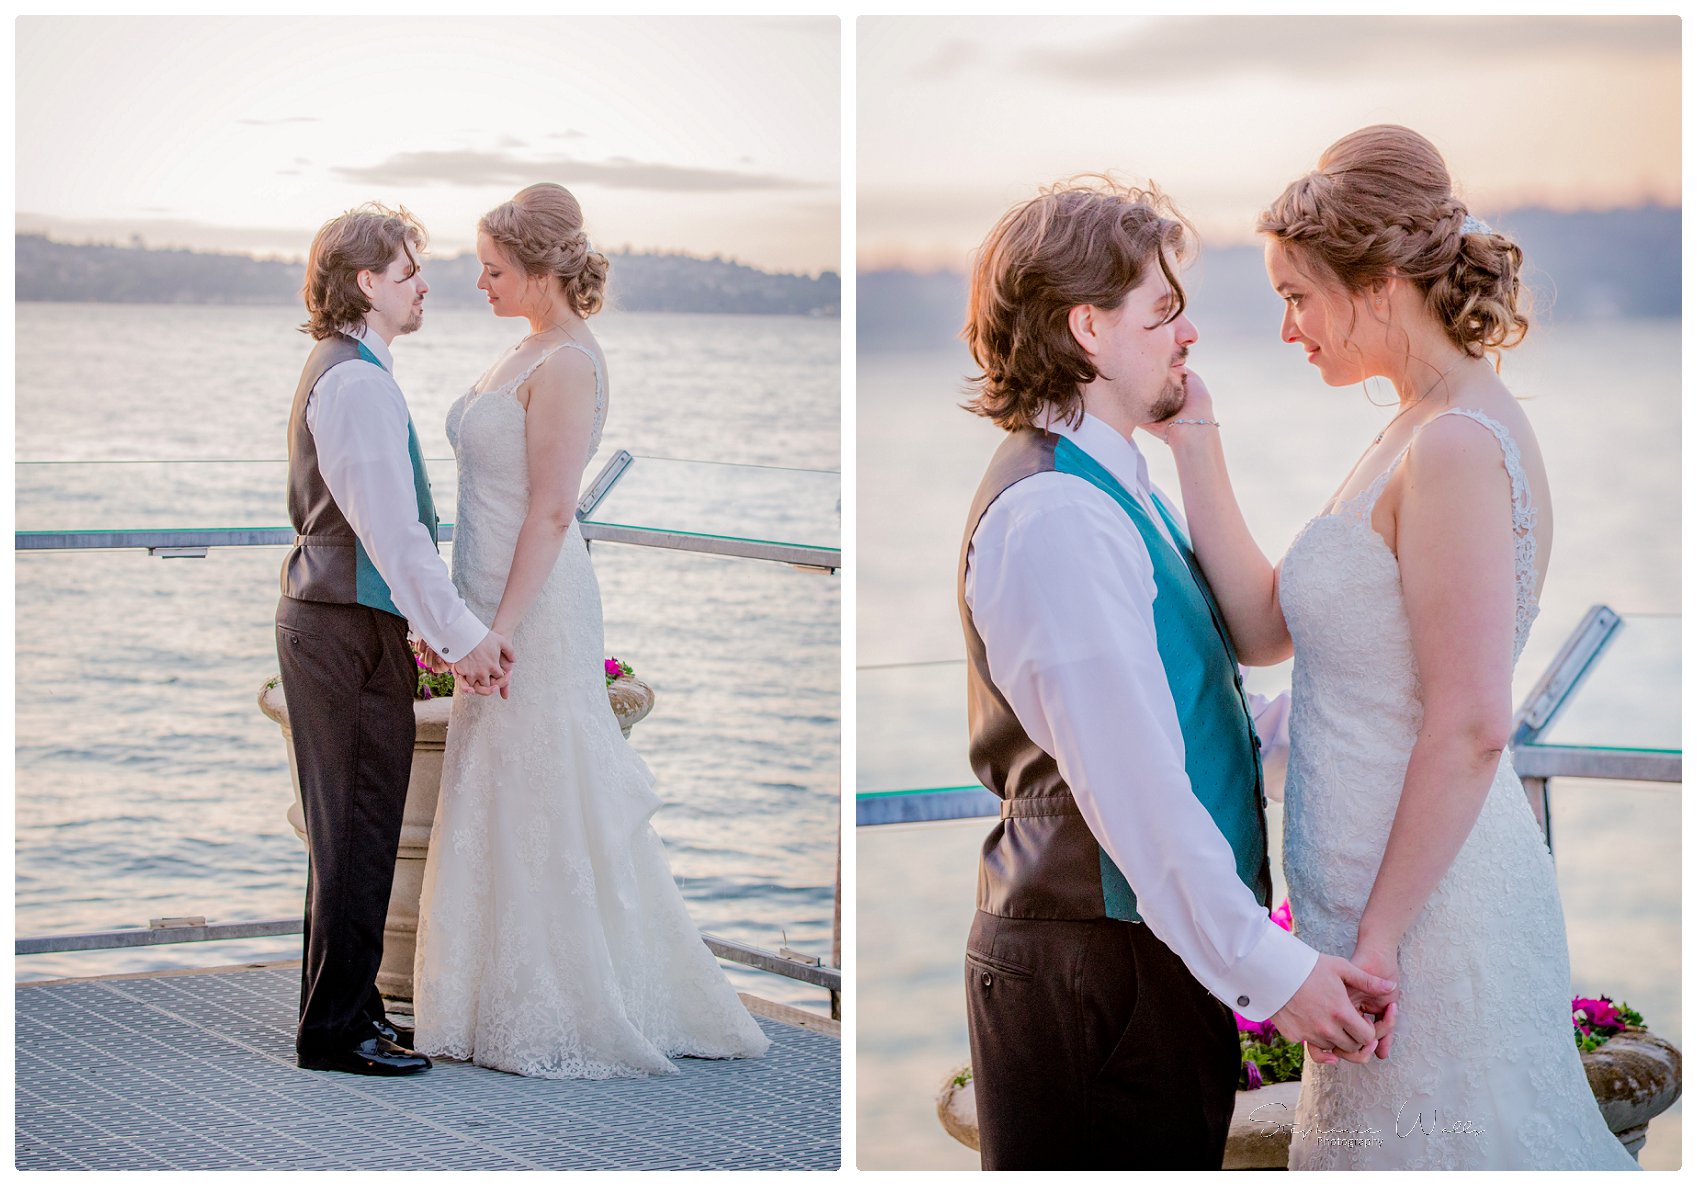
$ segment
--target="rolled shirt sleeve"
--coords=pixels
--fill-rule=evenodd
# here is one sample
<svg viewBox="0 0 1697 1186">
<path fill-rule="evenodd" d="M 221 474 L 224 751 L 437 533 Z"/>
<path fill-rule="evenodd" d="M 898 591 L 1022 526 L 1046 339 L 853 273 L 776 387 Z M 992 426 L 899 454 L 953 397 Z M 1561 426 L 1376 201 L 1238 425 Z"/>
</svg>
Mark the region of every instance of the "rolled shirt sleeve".
<svg viewBox="0 0 1697 1186">
<path fill-rule="evenodd" d="M 1141 917 L 1209 992 L 1252 1020 L 1264 1020 L 1287 1002 L 1310 973 L 1319 955 L 1277 925 L 1237 876 L 1235 854 L 1188 783 L 1183 736 L 1155 638 L 1153 569 L 1141 537 L 1111 497 L 1067 475 L 1041 474 L 1018 483 L 994 502 L 975 532 L 968 560 L 967 599 L 994 681 L 1034 743 L 1055 758 L 1086 822 L 1134 890 Z"/>
<path fill-rule="evenodd" d="M 309 399 L 307 415 L 324 483 L 386 584 L 395 605 L 416 632 L 444 659 L 455 663 L 481 643 L 489 629 L 462 601 L 425 525 L 418 519 L 417 498 L 408 446 L 408 411 L 397 384 L 378 366 L 358 360 L 338 364 L 323 375 Z"/>
</svg>

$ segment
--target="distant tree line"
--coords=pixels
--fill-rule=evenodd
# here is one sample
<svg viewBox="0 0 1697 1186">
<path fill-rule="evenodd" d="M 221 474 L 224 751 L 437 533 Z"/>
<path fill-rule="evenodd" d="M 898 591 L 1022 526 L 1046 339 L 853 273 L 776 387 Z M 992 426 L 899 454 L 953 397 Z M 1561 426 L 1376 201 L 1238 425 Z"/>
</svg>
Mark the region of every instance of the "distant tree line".
<svg viewBox="0 0 1697 1186">
<path fill-rule="evenodd" d="M 1543 208 L 1520 208 L 1489 219 L 1521 245 L 1526 259 L 1521 278 L 1530 291 L 1534 324 L 1681 316 L 1681 211 L 1676 207 L 1649 206 L 1573 213 Z M 953 270 L 922 273 L 893 269 L 861 274 L 857 279 L 858 335 L 863 346 L 887 349 L 915 348 L 954 339 L 961 329 L 966 309 L 967 277 Z M 1279 300 L 1268 287 L 1261 246 L 1204 244 L 1198 259 L 1182 276 L 1191 315 L 1205 336 L 1211 330 L 1267 332 L 1280 318 Z"/>
<path fill-rule="evenodd" d="M 39 234 L 16 235 L 16 299 L 22 301 L 269 305 L 298 304 L 304 273 L 304 264 L 229 254 L 128 245 L 59 243 Z M 837 316 L 840 310 L 840 278 L 834 271 L 812 276 L 768 272 L 717 257 L 704 259 L 681 253 L 612 252 L 609 291 L 611 307 L 623 310 Z M 472 253 L 428 261 L 431 301 L 441 305 L 475 307 L 485 300 L 475 287 L 480 265 Z"/>
</svg>

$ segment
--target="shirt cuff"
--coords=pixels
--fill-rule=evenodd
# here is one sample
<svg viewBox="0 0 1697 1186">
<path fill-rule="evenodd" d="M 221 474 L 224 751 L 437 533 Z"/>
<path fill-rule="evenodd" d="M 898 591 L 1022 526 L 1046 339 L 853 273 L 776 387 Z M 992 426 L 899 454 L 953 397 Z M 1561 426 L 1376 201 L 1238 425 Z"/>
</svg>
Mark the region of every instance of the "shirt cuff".
<svg viewBox="0 0 1697 1186">
<path fill-rule="evenodd" d="M 423 634 L 414 622 L 414 629 L 420 633 L 441 658 L 451 663 L 460 661 L 483 641 L 490 629 L 468 608 L 464 608 L 453 621 L 444 625 L 441 640 L 433 640 Z"/>
<path fill-rule="evenodd" d="M 1288 1003 L 1312 971 L 1320 954 L 1269 919 L 1266 933 L 1252 951 L 1227 972 L 1225 981 L 1229 988 L 1226 1003 L 1249 1021 L 1263 1022 Z"/>
</svg>

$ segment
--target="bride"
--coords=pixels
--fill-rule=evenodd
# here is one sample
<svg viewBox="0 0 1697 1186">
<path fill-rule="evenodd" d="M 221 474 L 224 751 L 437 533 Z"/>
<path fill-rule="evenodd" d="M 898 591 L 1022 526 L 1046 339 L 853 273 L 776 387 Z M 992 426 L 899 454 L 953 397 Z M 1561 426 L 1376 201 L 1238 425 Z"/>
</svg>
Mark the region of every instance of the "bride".
<svg viewBox="0 0 1697 1186">
<path fill-rule="evenodd" d="M 1281 332 L 1332 387 L 1389 379 L 1399 408 L 1276 568 L 1253 544 L 1231 490 L 1210 395 L 1192 374 L 1184 409 L 1157 430 L 1173 448 L 1195 549 L 1245 662 L 1270 665 L 1295 653 L 1284 855 L 1295 924 L 1308 944 L 1401 984 L 1393 1035 L 1363 1064 L 1310 1047 L 1292 1139 L 1290 1168 L 1635 1168 L 1602 1119 L 1574 1047 L 1567 946 L 1553 863 L 1508 756 L 1512 672 L 1534 618 L 1552 541 L 1551 492 L 1531 424 L 1490 361 L 1523 338 L 1519 247 L 1467 213 L 1434 146 L 1407 128 L 1375 125 L 1341 138 L 1261 216 L 1268 276 L 1286 305 Z"/>
<path fill-rule="evenodd" d="M 674 1074 L 670 1056 L 756 1057 L 770 1042 L 745 1010 L 691 921 L 649 819 L 660 805 L 648 767 L 622 737 L 606 694 L 599 589 L 574 514 L 583 472 L 599 443 L 608 399 L 604 356 L 585 320 L 600 308 L 609 265 L 587 240 L 577 199 L 557 184 L 530 185 L 479 222 L 480 288 L 497 317 L 526 317 L 532 329 L 450 408 L 446 428 L 460 467 L 452 577 L 469 606 L 511 642 L 516 658 L 502 696 L 455 696 L 422 898 L 415 970 L 416 1049 L 521 1074 L 557 1079 Z"/>
</svg>

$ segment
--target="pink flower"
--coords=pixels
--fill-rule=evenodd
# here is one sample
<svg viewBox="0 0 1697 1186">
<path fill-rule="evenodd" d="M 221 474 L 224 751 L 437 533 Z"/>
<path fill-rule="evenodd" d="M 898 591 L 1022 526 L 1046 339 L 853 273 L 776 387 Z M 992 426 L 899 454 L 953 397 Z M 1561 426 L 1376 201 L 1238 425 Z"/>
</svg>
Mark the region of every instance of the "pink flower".
<svg viewBox="0 0 1697 1186">
<path fill-rule="evenodd" d="M 1290 904 L 1288 898 L 1269 914 L 1273 922 L 1288 932 L 1293 930 L 1293 919 Z"/>
<path fill-rule="evenodd" d="M 1574 1022 L 1576 1026 L 1586 1033 L 1592 1032 L 1593 1027 L 1610 1032 L 1621 1029 L 1622 1021 L 1618 1010 L 1608 998 L 1595 999 L 1575 997 L 1572 1002 Z"/>
<path fill-rule="evenodd" d="M 1237 1028 L 1240 1033 L 1249 1034 L 1254 1040 L 1264 1043 L 1269 1043 L 1278 1035 L 1278 1031 L 1270 1020 L 1259 1022 L 1251 1021 L 1241 1015 L 1234 1012 Z"/>
<path fill-rule="evenodd" d="M 615 658 L 609 658 L 605 660 L 604 667 L 605 674 L 608 678 L 616 679 L 622 674 L 622 666 L 619 660 Z"/>
<path fill-rule="evenodd" d="M 1244 1066 L 1247 1082 L 1246 1090 L 1254 1090 L 1263 1087 L 1263 1078 L 1258 1066 L 1254 1062 L 1246 1061 Z"/>
</svg>

